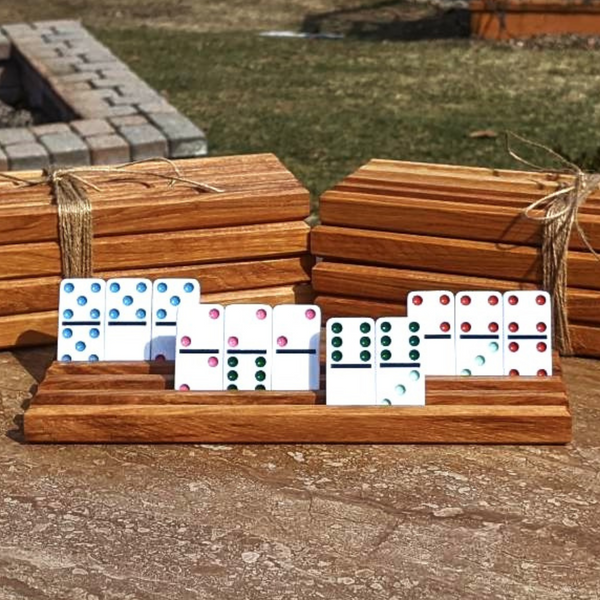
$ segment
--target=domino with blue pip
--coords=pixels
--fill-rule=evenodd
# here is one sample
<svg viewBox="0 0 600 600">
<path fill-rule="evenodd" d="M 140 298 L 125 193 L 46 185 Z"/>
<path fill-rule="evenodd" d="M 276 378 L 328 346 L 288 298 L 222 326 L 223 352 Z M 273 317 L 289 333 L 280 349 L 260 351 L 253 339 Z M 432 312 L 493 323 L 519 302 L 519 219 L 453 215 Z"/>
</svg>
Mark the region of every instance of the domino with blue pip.
<svg viewBox="0 0 600 600">
<path fill-rule="evenodd" d="M 152 284 L 150 280 L 139 278 L 118 278 L 108 280 L 106 286 L 105 360 L 122 361 L 150 360 L 150 353 L 152 324 L 151 320 L 152 300 Z"/>
<path fill-rule="evenodd" d="M 151 358 L 155 360 L 175 360 L 177 314 L 179 309 L 189 305 L 197 305 L 200 300 L 200 286 L 198 281 L 191 279 L 164 278 L 153 281 L 152 302 L 152 325 Z"/>
<path fill-rule="evenodd" d="M 59 301 L 59 313 L 57 355 L 58 360 L 63 362 L 76 361 L 96 361 L 103 360 L 105 356 L 104 347 L 105 289 L 105 283 L 102 279 L 90 278 L 65 279 L 60 283 Z"/>
</svg>

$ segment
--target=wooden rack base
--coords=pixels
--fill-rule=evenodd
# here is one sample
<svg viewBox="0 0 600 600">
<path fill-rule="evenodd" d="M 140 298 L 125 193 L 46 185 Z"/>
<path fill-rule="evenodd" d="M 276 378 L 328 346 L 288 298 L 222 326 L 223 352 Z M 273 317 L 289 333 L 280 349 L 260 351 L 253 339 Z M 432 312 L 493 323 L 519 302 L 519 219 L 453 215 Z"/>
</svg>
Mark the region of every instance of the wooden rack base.
<svg viewBox="0 0 600 600">
<path fill-rule="evenodd" d="M 483 378 L 435 377 L 427 379 L 427 405 L 423 407 L 326 406 L 323 392 L 177 392 L 172 389 L 173 363 L 53 363 L 24 416 L 25 439 L 30 442 L 79 443 L 171 443 L 177 442 L 216 443 L 471 443 L 494 444 L 562 444 L 571 441 L 571 417 L 560 367 L 556 364 L 555 375 L 547 378 Z"/>
</svg>

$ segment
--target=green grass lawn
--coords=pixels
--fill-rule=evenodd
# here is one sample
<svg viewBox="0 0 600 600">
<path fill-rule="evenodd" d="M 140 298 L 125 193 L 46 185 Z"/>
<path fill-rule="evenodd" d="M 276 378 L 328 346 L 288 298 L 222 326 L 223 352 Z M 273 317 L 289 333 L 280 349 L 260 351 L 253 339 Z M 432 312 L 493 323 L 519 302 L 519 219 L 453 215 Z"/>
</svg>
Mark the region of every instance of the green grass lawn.
<svg viewBox="0 0 600 600">
<path fill-rule="evenodd" d="M 20 3 L 0 3 L 0 23 L 78 17 L 121 58 L 207 132 L 212 155 L 254 152 L 275 152 L 316 196 L 372 157 L 519 168 L 506 153 L 502 139 L 470 139 L 469 132 L 482 129 L 511 130 L 566 152 L 570 157 L 594 153 L 600 146 L 600 50 L 517 48 L 463 40 L 418 42 L 326 41 L 259 38 L 257 32 L 268 28 L 298 29 L 307 13 L 321 13 L 344 7 L 375 7 L 383 3 L 358 0 L 137 0 L 56 0 L 30 0 Z"/>
<path fill-rule="evenodd" d="M 137 72 L 207 132 L 211 155 L 274 151 L 316 196 L 372 157 L 518 168 L 506 153 L 502 139 L 469 139 L 468 132 L 480 129 L 511 130 L 574 155 L 600 147 L 600 52 L 579 50 L 526 50 L 462 41 L 395 43 L 269 39 L 247 32 L 196 33 L 144 28 L 124 30 L 99 28 L 94 33 Z"/>
</svg>

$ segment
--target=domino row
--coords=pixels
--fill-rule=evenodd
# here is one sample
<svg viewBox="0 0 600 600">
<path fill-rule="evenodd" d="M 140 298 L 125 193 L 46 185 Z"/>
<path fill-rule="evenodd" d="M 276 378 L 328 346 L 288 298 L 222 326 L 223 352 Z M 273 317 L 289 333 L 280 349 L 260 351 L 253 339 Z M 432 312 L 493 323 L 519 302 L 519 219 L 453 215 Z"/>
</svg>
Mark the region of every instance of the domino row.
<svg viewBox="0 0 600 600">
<path fill-rule="evenodd" d="M 420 324 L 407 317 L 383 317 L 375 321 L 371 318 L 350 317 L 328 319 L 327 326 L 326 392 L 327 405 L 377 404 L 386 405 L 425 405 L 425 376 L 422 369 L 422 358 L 423 348 Z"/>
<path fill-rule="evenodd" d="M 91 278 L 87 279 L 66 279 L 61 282 L 59 302 L 59 332 L 57 353 L 59 361 L 101 361 L 175 360 L 175 387 L 179 390 L 298 390 L 319 389 L 319 350 L 321 317 L 320 308 L 312 305 L 288 305 L 236 304 L 224 308 L 221 304 L 200 304 L 200 283 L 192 279 L 158 279 L 153 282 L 146 279 L 130 278 L 104 280 Z"/>
<path fill-rule="evenodd" d="M 187 279 L 161 279 L 154 281 L 131 278 L 105 281 L 98 279 L 64 280 L 61 284 L 58 360 L 176 360 L 176 389 L 270 389 L 285 390 L 318 389 L 319 362 L 318 355 L 320 312 L 317 306 L 280 305 L 274 311 L 267 305 L 233 305 L 225 309 L 219 305 L 200 305 L 200 283 Z M 337 378 L 342 382 L 342 396 L 347 397 L 350 377 L 356 371 L 365 375 L 370 395 L 377 394 L 370 374 L 382 369 L 402 381 L 406 372 L 412 381 L 422 381 L 426 375 L 547 375 L 552 373 L 551 334 L 551 303 L 547 293 L 539 291 L 490 292 L 468 291 L 456 294 L 442 290 L 410 292 L 408 296 L 408 326 L 399 316 L 388 319 L 374 355 L 375 341 L 367 332 L 352 341 L 344 341 L 343 322 L 352 323 L 353 319 L 337 319 L 328 322 L 327 386 L 329 399 L 335 403 Z M 273 371 L 271 354 L 284 366 Z M 421 344 L 420 349 L 406 350 L 406 343 Z M 205 365 L 196 354 L 210 355 Z M 407 387 L 398 381 L 396 391 Z M 397 360 L 398 351 L 403 356 L 400 364 Z M 382 363 L 375 367 L 375 357 Z M 370 327 L 375 323 L 364 321 Z"/>
<path fill-rule="evenodd" d="M 332 318 L 327 321 L 327 343 L 326 374 L 327 404 L 341 404 L 425 405 L 425 380 L 428 375 L 495 376 L 514 376 L 523 375 L 546 376 L 552 374 L 551 327 L 551 302 L 547 293 L 539 291 L 514 291 L 503 294 L 493 291 L 465 291 L 455 295 L 447 291 L 419 291 L 408 293 L 408 317 L 383 317 L 376 320 L 358 317 Z"/>
<path fill-rule="evenodd" d="M 175 336 L 177 311 L 181 306 L 197 304 L 200 300 L 200 283 L 193 279 L 158 279 L 153 282 L 142 278 L 124 278 L 104 280 L 96 278 L 83 279 L 63 279 L 60 286 L 57 355 L 59 361 L 92 361 L 110 360 L 114 361 L 159 360 L 173 360 L 175 356 Z"/>
<path fill-rule="evenodd" d="M 318 390 L 320 386 L 320 363 L 319 359 L 321 324 L 321 313 L 319 307 L 312 305 L 281 304 L 273 307 L 261 304 L 232 304 L 225 307 L 218 304 L 196 304 L 179 308 L 177 319 L 175 373 L 175 389 L 180 391 L 239 390 L 266 390 L 289 391 Z"/>
<path fill-rule="evenodd" d="M 544 376 L 552 374 L 552 308 L 549 293 L 538 290 L 518 290 L 501 293 L 497 291 L 461 291 L 455 295 L 447 290 L 409 292 L 407 299 L 407 316 L 420 323 L 424 343 L 423 368 L 425 375 L 457 375 L 494 376 L 507 375 Z"/>
</svg>

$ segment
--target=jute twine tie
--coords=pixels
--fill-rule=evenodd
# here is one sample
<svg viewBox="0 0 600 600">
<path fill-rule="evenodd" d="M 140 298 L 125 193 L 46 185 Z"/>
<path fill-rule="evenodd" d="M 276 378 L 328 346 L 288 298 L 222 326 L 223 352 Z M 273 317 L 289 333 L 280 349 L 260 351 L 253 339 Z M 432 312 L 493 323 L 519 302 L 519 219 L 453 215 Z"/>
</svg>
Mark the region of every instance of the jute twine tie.
<svg viewBox="0 0 600 600">
<path fill-rule="evenodd" d="M 61 270 L 65 277 L 84 278 L 93 276 L 93 226 L 91 204 L 88 196 L 82 183 L 75 178 L 68 175 L 60 176 L 58 171 L 48 172 L 48 178 L 51 182 L 58 212 L 58 224 L 59 244 L 61 251 Z"/>
<path fill-rule="evenodd" d="M 574 228 L 585 246 L 600 262 L 600 257 L 588 240 L 579 222 L 578 215 L 581 207 L 592 193 L 600 187 L 600 174 L 585 173 L 582 169 L 545 145 L 533 142 L 511 132 L 507 132 L 507 150 L 513 158 L 535 170 L 558 174 L 570 174 L 573 178 L 572 185 L 562 184 L 561 188 L 535 201 L 524 209 L 524 215 L 528 218 L 540 222 L 542 226 L 542 242 L 541 253 L 544 290 L 549 292 L 553 300 L 554 322 L 554 338 L 555 344 L 561 355 L 573 355 L 573 349 L 568 324 L 567 293 L 568 247 Z M 564 168 L 559 170 L 545 169 L 524 159 L 513 151 L 510 144 L 511 137 L 528 146 L 542 150 L 563 164 Z M 543 215 L 533 214 L 534 211 L 543 211 Z"/>
<path fill-rule="evenodd" d="M 164 158 L 157 158 L 127 163 L 111 167 L 78 167 L 46 170 L 40 179 L 25 179 L 9 173 L 0 173 L 0 177 L 13 181 L 19 187 L 45 185 L 51 186 L 58 213 L 58 236 L 61 258 L 62 276 L 66 278 L 84 278 L 93 276 L 93 224 L 91 203 L 86 191 L 88 187 L 100 192 L 101 188 L 84 177 L 99 173 L 141 178 L 157 178 L 167 180 L 170 187 L 178 183 L 207 192 L 223 192 L 219 188 L 184 177 L 174 162 Z M 165 162 L 173 169 L 173 174 L 168 175 L 161 172 L 137 170 L 129 167 L 143 163 L 157 163 Z"/>
</svg>

